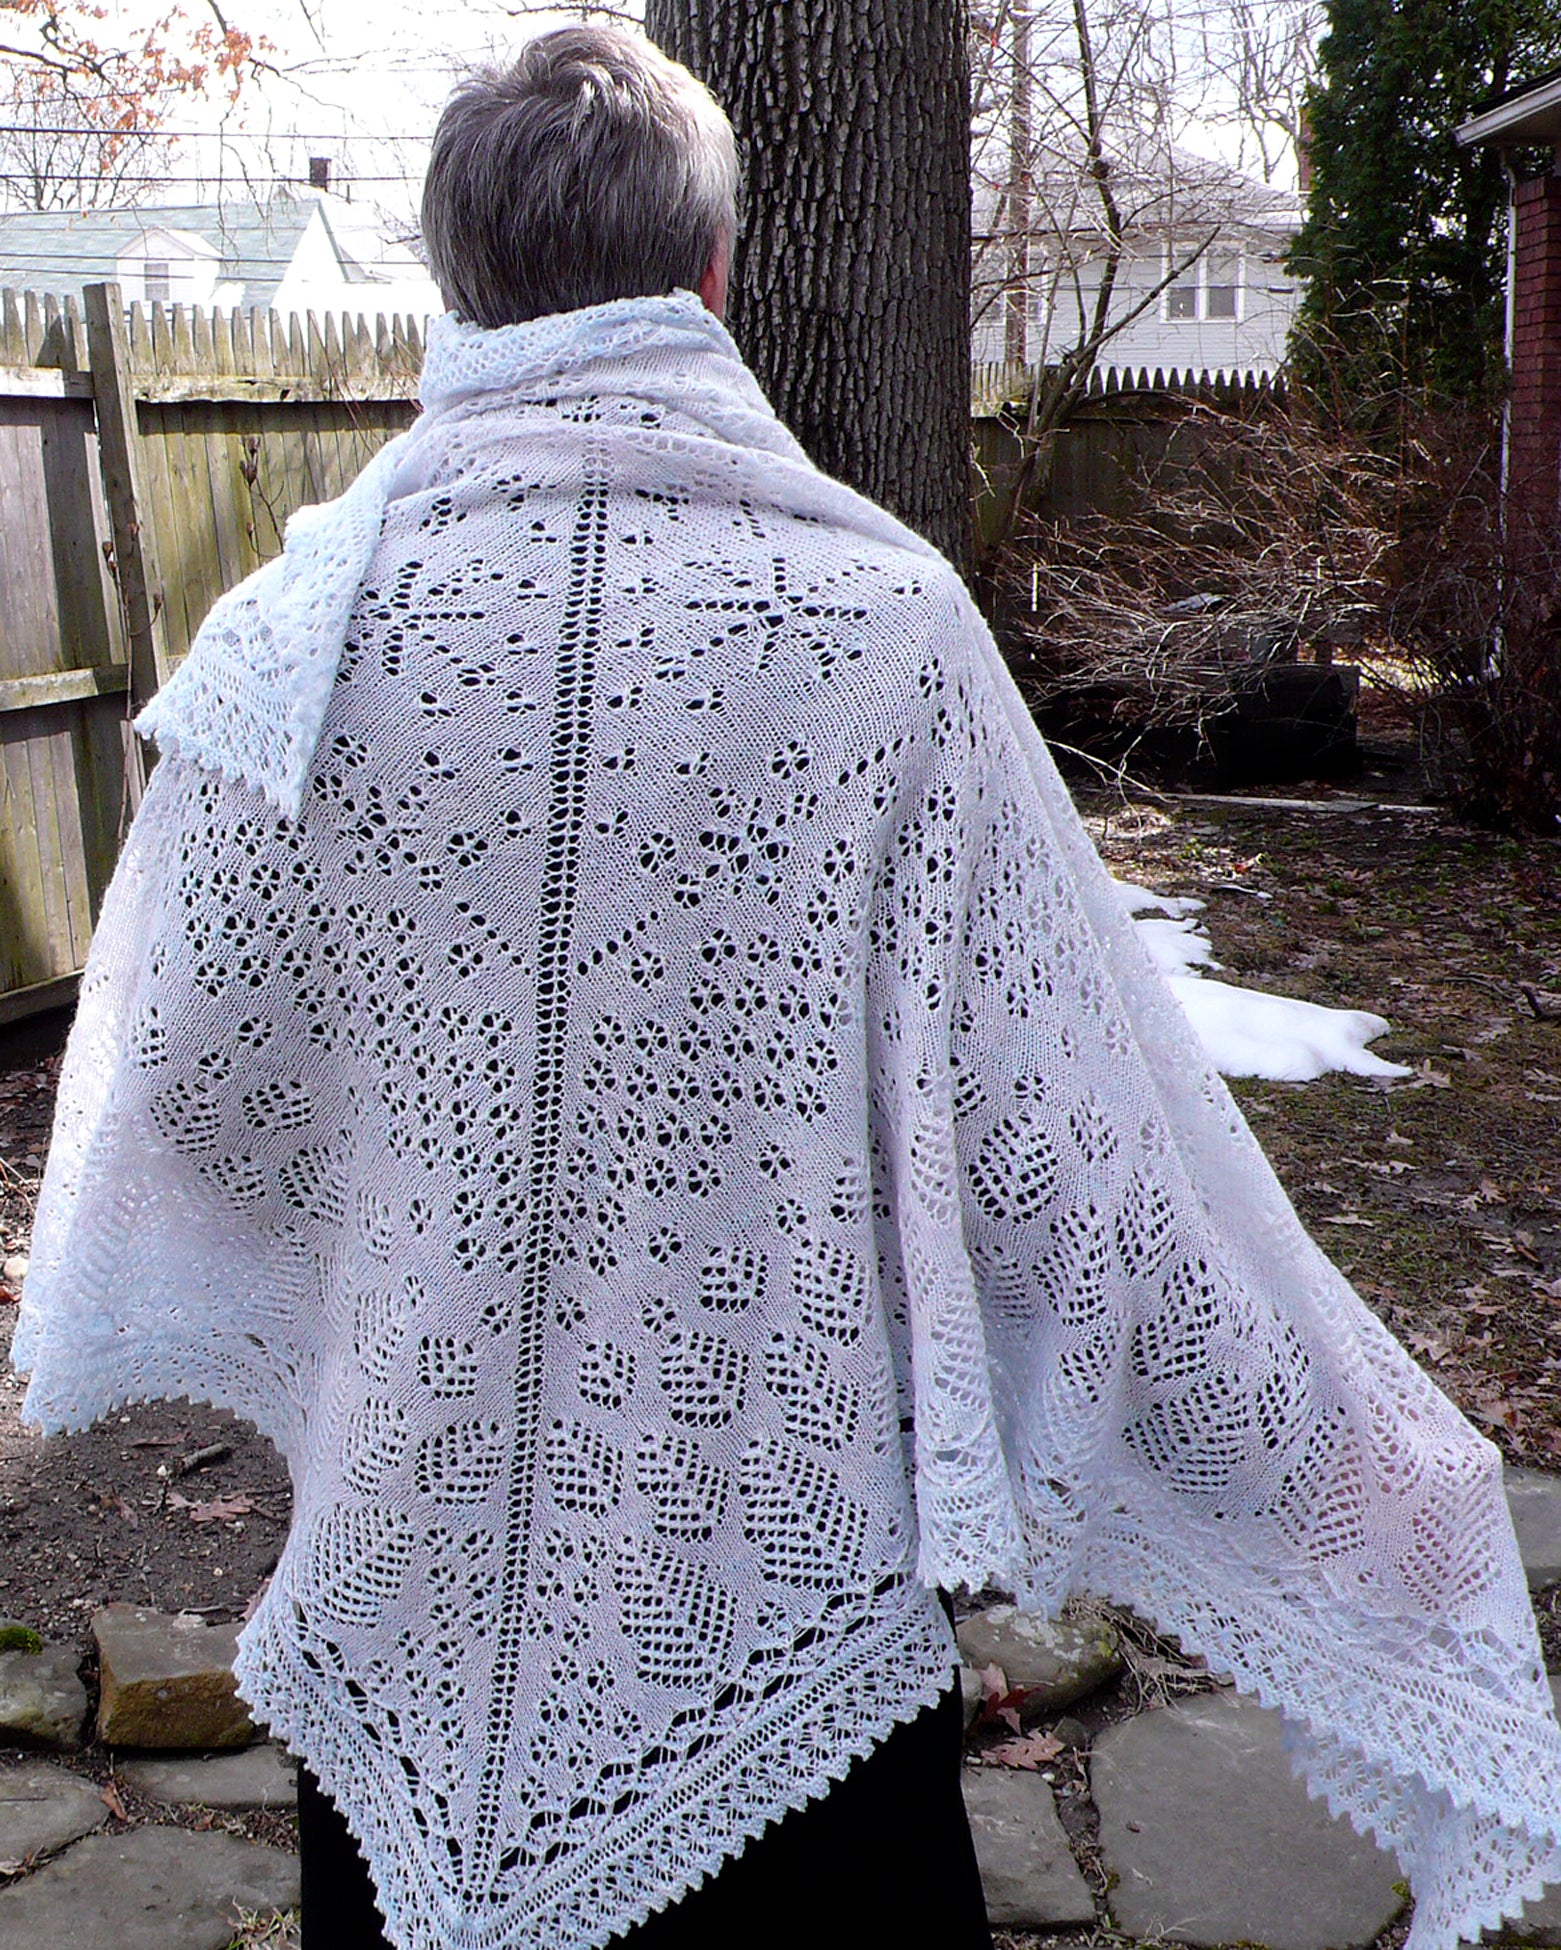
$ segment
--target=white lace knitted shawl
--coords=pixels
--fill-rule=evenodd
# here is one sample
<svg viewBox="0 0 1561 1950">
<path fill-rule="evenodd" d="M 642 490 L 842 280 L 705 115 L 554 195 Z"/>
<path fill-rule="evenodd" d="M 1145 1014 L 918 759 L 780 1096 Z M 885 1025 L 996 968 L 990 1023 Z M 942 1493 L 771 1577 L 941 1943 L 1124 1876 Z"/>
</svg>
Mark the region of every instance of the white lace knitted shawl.
<svg viewBox="0 0 1561 1950">
<path fill-rule="evenodd" d="M 225 600 L 148 719 L 166 748 L 105 906 L 70 1050 L 16 1349 L 39 1424 L 74 1428 L 128 1399 L 186 1393 L 251 1415 L 288 1456 L 297 1495 L 291 1539 L 240 1655 L 245 1695 L 318 1771 L 364 1841 L 395 1941 L 410 1950 L 565 1950 L 600 1943 L 685 1890 L 940 1691 L 951 1651 L 928 1586 L 1000 1582 L 1046 1612 L 1082 1588 L 1133 1604 L 1285 1713 L 1312 1787 L 1400 1852 L 1418 1895 L 1414 1950 L 1449 1950 L 1560 1874 L 1561 1751 L 1492 1448 L 1473 1434 L 1311 1244 L 1132 931 L 961 585 L 925 545 L 805 463 L 710 318 L 681 296 L 486 333 L 448 327 L 432 339 L 423 417 L 339 503 L 294 523 L 285 557 Z"/>
</svg>

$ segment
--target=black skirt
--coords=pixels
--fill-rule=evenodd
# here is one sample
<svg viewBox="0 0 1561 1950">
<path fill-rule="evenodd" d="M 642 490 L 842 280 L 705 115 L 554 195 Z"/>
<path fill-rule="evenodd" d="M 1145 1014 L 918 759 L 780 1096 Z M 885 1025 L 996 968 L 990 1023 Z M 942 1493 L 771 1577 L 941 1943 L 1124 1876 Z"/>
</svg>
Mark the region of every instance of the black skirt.
<svg viewBox="0 0 1561 1950">
<path fill-rule="evenodd" d="M 626 1950 L 762 1950 L 857 1950 L 878 1941 L 907 1950 L 991 1950 L 980 1879 L 960 1789 L 962 1703 L 956 1686 L 936 1705 L 896 1728 L 823 1797 L 785 1815 L 686 1897 L 614 1940 Z M 367 1870 L 343 1818 L 306 1769 L 299 1770 L 299 1815 L 302 1885 L 302 1950 L 388 1950 Z"/>
</svg>

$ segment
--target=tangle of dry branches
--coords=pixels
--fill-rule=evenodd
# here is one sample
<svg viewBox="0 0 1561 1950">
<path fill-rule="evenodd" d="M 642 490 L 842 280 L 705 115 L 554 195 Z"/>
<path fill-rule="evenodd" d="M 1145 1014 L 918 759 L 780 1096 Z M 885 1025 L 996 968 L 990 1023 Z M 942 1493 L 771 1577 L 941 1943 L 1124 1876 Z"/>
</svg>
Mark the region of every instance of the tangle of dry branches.
<svg viewBox="0 0 1561 1950">
<path fill-rule="evenodd" d="M 1434 778 L 1468 817 L 1554 833 L 1561 810 L 1561 545 L 1553 510 L 1537 510 L 1502 491 L 1499 423 L 1477 410 L 1403 412 L 1388 439 L 1356 438 L 1282 398 L 1267 397 L 1254 411 L 1224 412 L 1185 402 L 1157 460 L 1136 473 L 1116 510 L 1067 519 L 1029 515 L 999 566 L 997 618 L 1016 674 L 1051 722 L 1083 742 L 1170 727 L 1202 730 L 1271 664 L 1343 651 L 1377 684 L 1396 689 L 1417 720 Z"/>
</svg>

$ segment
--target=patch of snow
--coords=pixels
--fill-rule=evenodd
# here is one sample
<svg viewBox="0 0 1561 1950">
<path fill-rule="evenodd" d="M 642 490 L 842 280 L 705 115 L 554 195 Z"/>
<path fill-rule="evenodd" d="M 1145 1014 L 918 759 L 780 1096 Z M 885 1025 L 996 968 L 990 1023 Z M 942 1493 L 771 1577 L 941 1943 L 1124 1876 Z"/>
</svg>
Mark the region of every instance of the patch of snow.
<svg viewBox="0 0 1561 1950">
<path fill-rule="evenodd" d="M 1191 918 L 1204 904 L 1188 898 L 1160 896 L 1130 883 L 1116 882 L 1125 906 L 1133 916 L 1154 909 L 1160 918 L 1136 919 L 1136 928 L 1221 1074 L 1234 1077 L 1256 1077 L 1279 1081 L 1310 1081 L 1333 1070 L 1378 1078 L 1409 1075 L 1409 1068 L 1378 1057 L 1365 1046 L 1391 1028 L 1387 1020 L 1371 1012 L 1331 1008 L 1204 978 L 1202 969 L 1218 967 L 1209 935 Z"/>
<path fill-rule="evenodd" d="M 1115 879 L 1115 885 L 1129 913 L 1134 914 L 1149 910 L 1174 918 L 1186 916 L 1202 911 L 1206 903 L 1196 898 L 1163 896 L 1133 883 Z"/>
<path fill-rule="evenodd" d="M 1222 1075 L 1307 1082 L 1334 1070 L 1375 1078 L 1410 1075 L 1409 1067 L 1385 1061 L 1364 1046 L 1391 1028 L 1386 1018 L 1364 1011 L 1335 1009 L 1292 998 L 1276 996 L 1193 975 L 1170 975 L 1169 984 Z"/>
<path fill-rule="evenodd" d="M 1135 921 L 1136 929 L 1159 969 L 1168 976 L 1176 976 L 1191 967 L 1218 969 L 1221 965 L 1214 959 L 1211 939 L 1193 919 L 1146 918 Z"/>
</svg>

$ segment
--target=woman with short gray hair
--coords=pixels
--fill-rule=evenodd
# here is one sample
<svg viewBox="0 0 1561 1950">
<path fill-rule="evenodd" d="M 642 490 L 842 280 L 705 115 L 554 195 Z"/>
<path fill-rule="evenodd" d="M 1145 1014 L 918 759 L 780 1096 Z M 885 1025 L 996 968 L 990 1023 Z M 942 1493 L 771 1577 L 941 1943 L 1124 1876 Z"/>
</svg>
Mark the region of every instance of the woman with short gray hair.
<svg viewBox="0 0 1561 1950">
<path fill-rule="evenodd" d="M 617 300 L 684 290 L 699 292 L 714 262 L 724 263 L 737 223 L 738 169 L 731 126 L 702 85 L 648 43 L 599 29 L 578 26 L 540 37 L 527 45 L 511 68 L 477 73 L 457 90 L 438 123 L 424 191 L 421 222 L 430 267 L 452 313 L 476 325 L 494 328 Z"/>
</svg>

